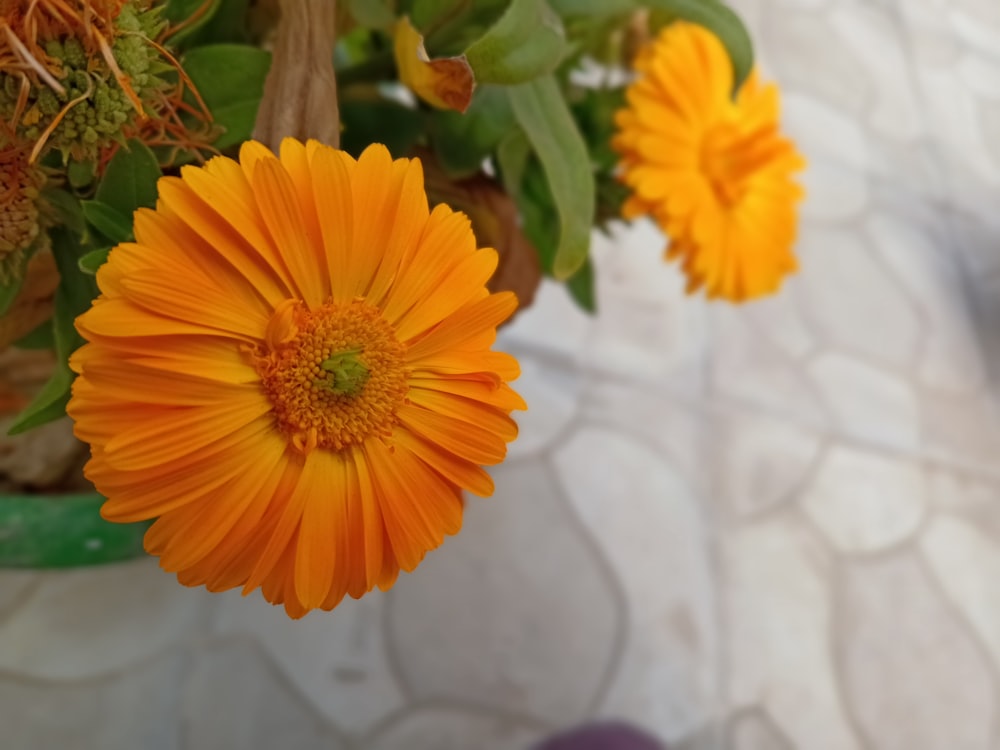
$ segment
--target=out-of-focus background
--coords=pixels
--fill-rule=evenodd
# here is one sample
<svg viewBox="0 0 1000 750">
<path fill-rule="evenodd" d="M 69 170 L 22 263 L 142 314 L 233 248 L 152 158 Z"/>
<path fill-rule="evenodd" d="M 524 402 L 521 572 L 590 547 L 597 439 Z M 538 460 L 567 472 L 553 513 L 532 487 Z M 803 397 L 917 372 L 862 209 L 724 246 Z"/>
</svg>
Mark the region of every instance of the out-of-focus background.
<svg viewBox="0 0 1000 750">
<path fill-rule="evenodd" d="M 601 717 L 631 720 L 682 750 L 987 750 L 1000 747 L 1000 419 L 1000 3 L 996 0 L 739 0 L 733 3 L 753 31 L 764 72 L 782 85 L 785 125 L 810 160 L 798 251 L 803 269 L 775 299 L 741 308 L 684 298 L 680 273 L 660 262 L 661 239 L 646 225 L 598 242 L 600 316 L 591 319 L 576 310 L 561 287 L 544 286 L 535 305 L 502 334 L 502 344 L 522 359 L 521 391 L 531 405 L 508 462 L 496 470 L 496 497 L 468 502 L 466 528 L 390 591 L 294 622 L 259 599 L 184 589 L 149 560 L 62 573 L 0 572 L 0 746 L 6 750 L 453 750 L 525 750 L 553 730 Z"/>
</svg>

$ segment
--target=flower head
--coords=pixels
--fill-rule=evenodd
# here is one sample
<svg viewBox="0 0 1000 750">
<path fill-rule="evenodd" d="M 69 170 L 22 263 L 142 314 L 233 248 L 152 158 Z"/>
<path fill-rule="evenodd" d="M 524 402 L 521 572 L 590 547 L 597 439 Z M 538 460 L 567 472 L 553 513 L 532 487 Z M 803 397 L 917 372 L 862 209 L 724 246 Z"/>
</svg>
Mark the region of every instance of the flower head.
<svg viewBox="0 0 1000 750">
<path fill-rule="evenodd" d="M 83 161 L 96 159 L 101 149 L 124 139 L 124 132 L 144 124 L 148 109 L 161 109 L 165 90 L 179 88 L 157 74 L 162 48 L 152 40 L 165 28 L 158 8 L 149 9 L 149 0 L 0 0 L 0 117 L 13 126 L 16 139 L 36 144 L 31 156 L 33 162 L 46 147 L 56 148 L 67 158 Z"/>
<path fill-rule="evenodd" d="M 803 193 L 791 176 L 804 166 L 804 160 L 780 131 L 777 87 L 761 83 L 755 71 L 733 99 L 733 68 L 722 44 L 715 35 L 697 25 L 680 22 L 667 26 L 636 60 L 637 79 L 627 90 L 627 106 L 616 115 L 618 130 L 612 145 L 621 156 L 624 182 L 634 192 L 622 208 L 627 219 L 649 213 L 671 239 L 667 259 L 679 258 L 688 277 L 690 292 L 704 287 L 709 297 L 741 301 L 776 291 L 784 276 L 798 267 L 791 249 L 796 236 L 796 205 Z"/>
<path fill-rule="evenodd" d="M 0 152 L 0 284 L 7 284 L 21 273 L 25 255 L 39 237 L 39 192 L 45 181 L 44 173 L 36 166 L 29 163 L 27 148 L 7 145 Z M 0 144 L 4 144 L 1 136 Z"/>
<path fill-rule="evenodd" d="M 146 536 L 146 549 L 183 583 L 218 590 L 257 587 L 294 617 L 393 584 L 400 569 L 410 571 L 462 523 L 462 489 L 486 496 L 493 484 L 481 466 L 500 462 L 518 429 L 508 414 L 525 403 L 506 383 L 519 375 L 516 359 L 491 349 L 497 327 L 518 304 L 511 293 L 490 294 L 484 286 L 498 262 L 495 250 L 477 248 L 467 218 L 442 205 L 429 212 L 419 160 L 392 160 L 384 146 L 370 146 L 357 161 L 333 147 L 285 139 L 277 157 L 255 141 L 243 145 L 238 163 L 222 156 L 160 180 L 157 210 L 142 209 L 135 214 L 135 241 L 115 247 L 96 277 L 102 294 L 76 324 L 88 342 L 70 360 L 77 376 L 69 408 L 78 435 L 93 446 L 86 474 L 108 499 L 101 512 L 110 520 L 126 522 L 158 517 Z"/>
</svg>

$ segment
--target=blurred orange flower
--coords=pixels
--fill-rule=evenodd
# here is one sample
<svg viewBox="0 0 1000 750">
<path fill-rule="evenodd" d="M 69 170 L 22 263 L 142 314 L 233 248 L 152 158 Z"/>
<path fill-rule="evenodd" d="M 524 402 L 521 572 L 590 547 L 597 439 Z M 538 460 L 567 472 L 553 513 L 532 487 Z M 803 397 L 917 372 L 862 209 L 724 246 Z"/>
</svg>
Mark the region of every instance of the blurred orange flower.
<svg viewBox="0 0 1000 750">
<path fill-rule="evenodd" d="M 633 193 L 622 208 L 625 219 L 650 214 L 670 239 L 667 259 L 680 259 L 688 279 L 688 292 L 704 288 L 708 297 L 740 302 L 777 291 L 784 277 L 798 268 L 792 249 L 797 234 L 797 204 L 804 193 L 792 176 L 806 164 L 792 142 L 780 133 L 778 92 L 776 86 L 762 84 L 755 70 L 733 99 L 733 73 L 730 59 L 718 38 L 700 26 L 680 21 L 669 26 L 639 54 L 635 67 L 639 77 L 627 90 L 627 106 L 616 115 L 617 132 L 612 144 L 621 158 L 623 180 Z"/>
</svg>

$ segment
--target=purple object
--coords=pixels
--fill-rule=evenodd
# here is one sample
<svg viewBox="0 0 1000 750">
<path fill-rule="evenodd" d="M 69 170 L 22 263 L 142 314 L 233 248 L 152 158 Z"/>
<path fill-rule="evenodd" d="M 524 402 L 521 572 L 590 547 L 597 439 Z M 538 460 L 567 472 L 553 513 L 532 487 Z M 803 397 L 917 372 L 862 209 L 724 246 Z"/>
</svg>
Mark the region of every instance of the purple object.
<svg viewBox="0 0 1000 750">
<path fill-rule="evenodd" d="M 667 750 L 666 746 L 648 734 L 622 723 L 609 723 L 589 725 L 562 733 L 547 740 L 534 750 Z"/>
</svg>

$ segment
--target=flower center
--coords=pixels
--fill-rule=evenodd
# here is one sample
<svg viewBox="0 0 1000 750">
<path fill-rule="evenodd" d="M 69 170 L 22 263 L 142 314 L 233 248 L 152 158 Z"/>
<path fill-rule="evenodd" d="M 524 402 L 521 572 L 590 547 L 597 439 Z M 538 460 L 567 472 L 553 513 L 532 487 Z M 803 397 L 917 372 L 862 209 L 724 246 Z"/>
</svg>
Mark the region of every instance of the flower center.
<svg viewBox="0 0 1000 750">
<path fill-rule="evenodd" d="M 404 402 L 408 387 L 408 373 L 404 366 L 405 349 L 377 309 L 360 301 L 344 304 L 328 303 L 311 312 L 299 301 L 289 300 L 278 306 L 268 325 L 264 343 L 255 351 L 253 359 L 264 389 L 272 403 L 276 422 L 297 449 L 307 453 L 317 446 L 337 451 L 362 441 L 371 435 L 391 434 L 397 408 Z"/>
</svg>

